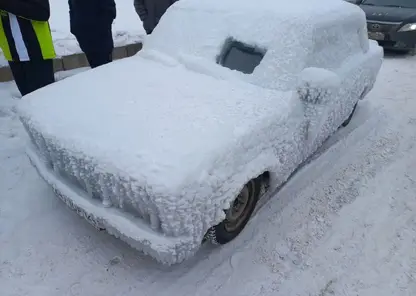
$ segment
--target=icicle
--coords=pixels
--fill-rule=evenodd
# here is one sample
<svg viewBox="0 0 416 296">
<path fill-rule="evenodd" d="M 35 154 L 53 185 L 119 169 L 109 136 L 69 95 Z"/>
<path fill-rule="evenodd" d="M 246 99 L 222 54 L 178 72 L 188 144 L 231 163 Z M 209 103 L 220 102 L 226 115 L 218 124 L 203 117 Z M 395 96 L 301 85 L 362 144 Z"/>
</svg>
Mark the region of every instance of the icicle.
<svg viewBox="0 0 416 296">
<path fill-rule="evenodd" d="M 121 180 L 117 178 L 114 177 L 113 179 L 114 183 L 114 195 L 118 202 L 118 205 L 120 209 L 123 209 L 125 200 L 124 202 L 125 195 L 123 191 L 124 190 L 120 183 L 121 183 Z"/>
<path fill-rule="evenodd" d="M 154 213 L 150 213 L 150 218 L 151 228 L 154 230 L 159 230 L 160 226 L 160 221 L 159 217 L 155 214 Z"/>
<path fill-rule="evenodd" d="M 133 200 L 137 210 L 142 217 L 142 218 L 146 220 L 146 222 L 150 222 L 150 218 L 148 212 L 147 214 L 146 209 L 148 209 L 148 207 L 144 200 L 143 199 L 143 195 L 141 191 L 140 193 L 140 188 L 134 184 L 131 184 L 130 182 L 132 196 L 132 200 Z M 133 185 L 136 188 L 134 189 L 133 190 Z"/>
<path fill-rule="evenodd" d="M 102 202 L 103 206 L 108 208 L 113 206 L 109 195 L 108 188 L 106 183 L 105 176 L 104 174 L 100 174 L 99 177 L 99 183 L 103 193 L 102 198 Z"/>
<path fill-rule="evenodd" d="M 86 191 L 89 197 L 92 199 L 94 198 L 93 195 L 93 191 L 92 187 L 86 178 L 85 180 L 84 178 L 85 188 L 86 186 Z"/>
</svg>

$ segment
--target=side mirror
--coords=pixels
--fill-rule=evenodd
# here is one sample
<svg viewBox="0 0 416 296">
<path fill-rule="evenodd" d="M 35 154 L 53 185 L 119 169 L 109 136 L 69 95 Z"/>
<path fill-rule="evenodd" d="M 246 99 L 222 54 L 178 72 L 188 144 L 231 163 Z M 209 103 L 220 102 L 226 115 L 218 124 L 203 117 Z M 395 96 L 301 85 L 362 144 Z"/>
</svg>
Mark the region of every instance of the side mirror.
<svg viewBox="0 0 416 296">
<path fill-rule="evenodd" d="M 331 71 L 322 68 L 318 68 L 310 67 L 311 68 L 306 68 L 299 74 L 297 88 L 297 92 L 301 101 L 308 104 L 318 104 L 325 103 L 331 95 L 337 92 L 340 86 L 341 82 L 337 74 Z"/>
</svg>

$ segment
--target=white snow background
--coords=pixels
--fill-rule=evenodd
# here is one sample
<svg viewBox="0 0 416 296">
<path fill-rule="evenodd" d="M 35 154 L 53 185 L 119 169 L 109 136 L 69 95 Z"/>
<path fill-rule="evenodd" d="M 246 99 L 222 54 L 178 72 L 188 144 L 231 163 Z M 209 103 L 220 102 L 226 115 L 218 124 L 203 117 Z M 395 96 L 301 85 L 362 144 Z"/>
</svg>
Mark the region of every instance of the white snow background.
<svg viewBox="0 0 416 296">
<path fill-rule="evenodd" d="M 49 0 L 51 11 L 50 25 L 54 42 L 56 52 L 58 57 L 82 52 L 74 36 L 70 32 L 69 13 L 68 0 Z M 135 43 L 141 41 L 145 33 L 140 20 L 134 9 L 133 0 L 115 0 L 117 12 L 117 16 L 113 24 L 113 34 L 115 46 L 120 46 Z M 6 65 L 7 63 L 0 49 L 0 66 Z"/>
<path fill-rule="evenodd" d="M 179 265 L 166 267 L 135 251 L 120 241 L 103 232 L 98 232 L 64 205 L 37 175 L 24 154 L 25 134 L 13 110 L 16 101 L 9 94 L 16 91 L 12 83 L 0 84 L 0 284 L 2 296 L 103 295 L 176 295 L 216 295 L 253 296 L 324 295 L 397 296 L 416 295 L 416 130 L 415 101 L 416 57 L 395 56 L 386 58 L 374 89 L 360 105 L 350 126 L 340 130 L 322 147 L 311 162 L 305 166 L 261 209 L 235 241 L 220 248 L 204 246 L 195 257 Z"/>
</svg>

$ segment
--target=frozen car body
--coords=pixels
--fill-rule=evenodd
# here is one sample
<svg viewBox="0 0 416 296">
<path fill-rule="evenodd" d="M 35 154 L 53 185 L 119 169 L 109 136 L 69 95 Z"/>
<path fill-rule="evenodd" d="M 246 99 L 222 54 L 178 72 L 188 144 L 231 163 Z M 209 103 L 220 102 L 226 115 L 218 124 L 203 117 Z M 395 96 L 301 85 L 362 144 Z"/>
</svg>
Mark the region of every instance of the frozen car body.
<svg viewBox="0 0 416 296">
<path fill-rule="evenodd" d="M 19 108 L 21 119 L 31 139 L 28 155 L 42 177 L 52 186 L 59 197 L 98 228 L 102 228 L 162 262 L 169 264 L 181 262 L 196 252 L 206 231 L 224 219 L 224 212 L 247 181 L 267 171 L 271 177 L 270 190 L 274 189 L 286 181 L 290 174 L 332 134 L 350 114 L 354 104 L 372 88 L 382 62 L 382 49 L 374 42 L 368 40 L 364 13 L 357 7 L 341 1 L 300 0 L 290 4 L 274 0 L 244 1 L 206 0 L 202 1 L 180 0 L 169 9 L 151 36 L 146 39 L 143 49 L 136 56 L 80 74 L 47 87 L 25 97 Z M 250 75 L 233 71 L 216 63 L 225 43 L 230 37 L 246 44 L 268 50 L 260 63 Z M 318 103 L 305 103 L 307 93 L 315 98 L 323 94 Z"/>
</svg>

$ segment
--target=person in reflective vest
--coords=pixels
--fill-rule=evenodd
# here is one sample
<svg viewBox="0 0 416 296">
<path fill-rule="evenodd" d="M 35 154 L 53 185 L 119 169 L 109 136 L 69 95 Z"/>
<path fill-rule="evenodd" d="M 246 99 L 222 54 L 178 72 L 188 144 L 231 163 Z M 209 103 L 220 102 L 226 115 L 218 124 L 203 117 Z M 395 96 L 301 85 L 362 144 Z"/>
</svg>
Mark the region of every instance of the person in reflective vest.
<svg viewBox="0 0 416 296">
<path fill-rule="evenodd" d="M 17 86 L 23 96 L 45 86 L 54 82 L 54 77 L 53 60 L 55 57 L 55 51 L 48 21 L 50 17 L 50 11 L 49 0 L 0 0 L 0 46 L 5 57 L 8 61 Z"/>
</svg>

